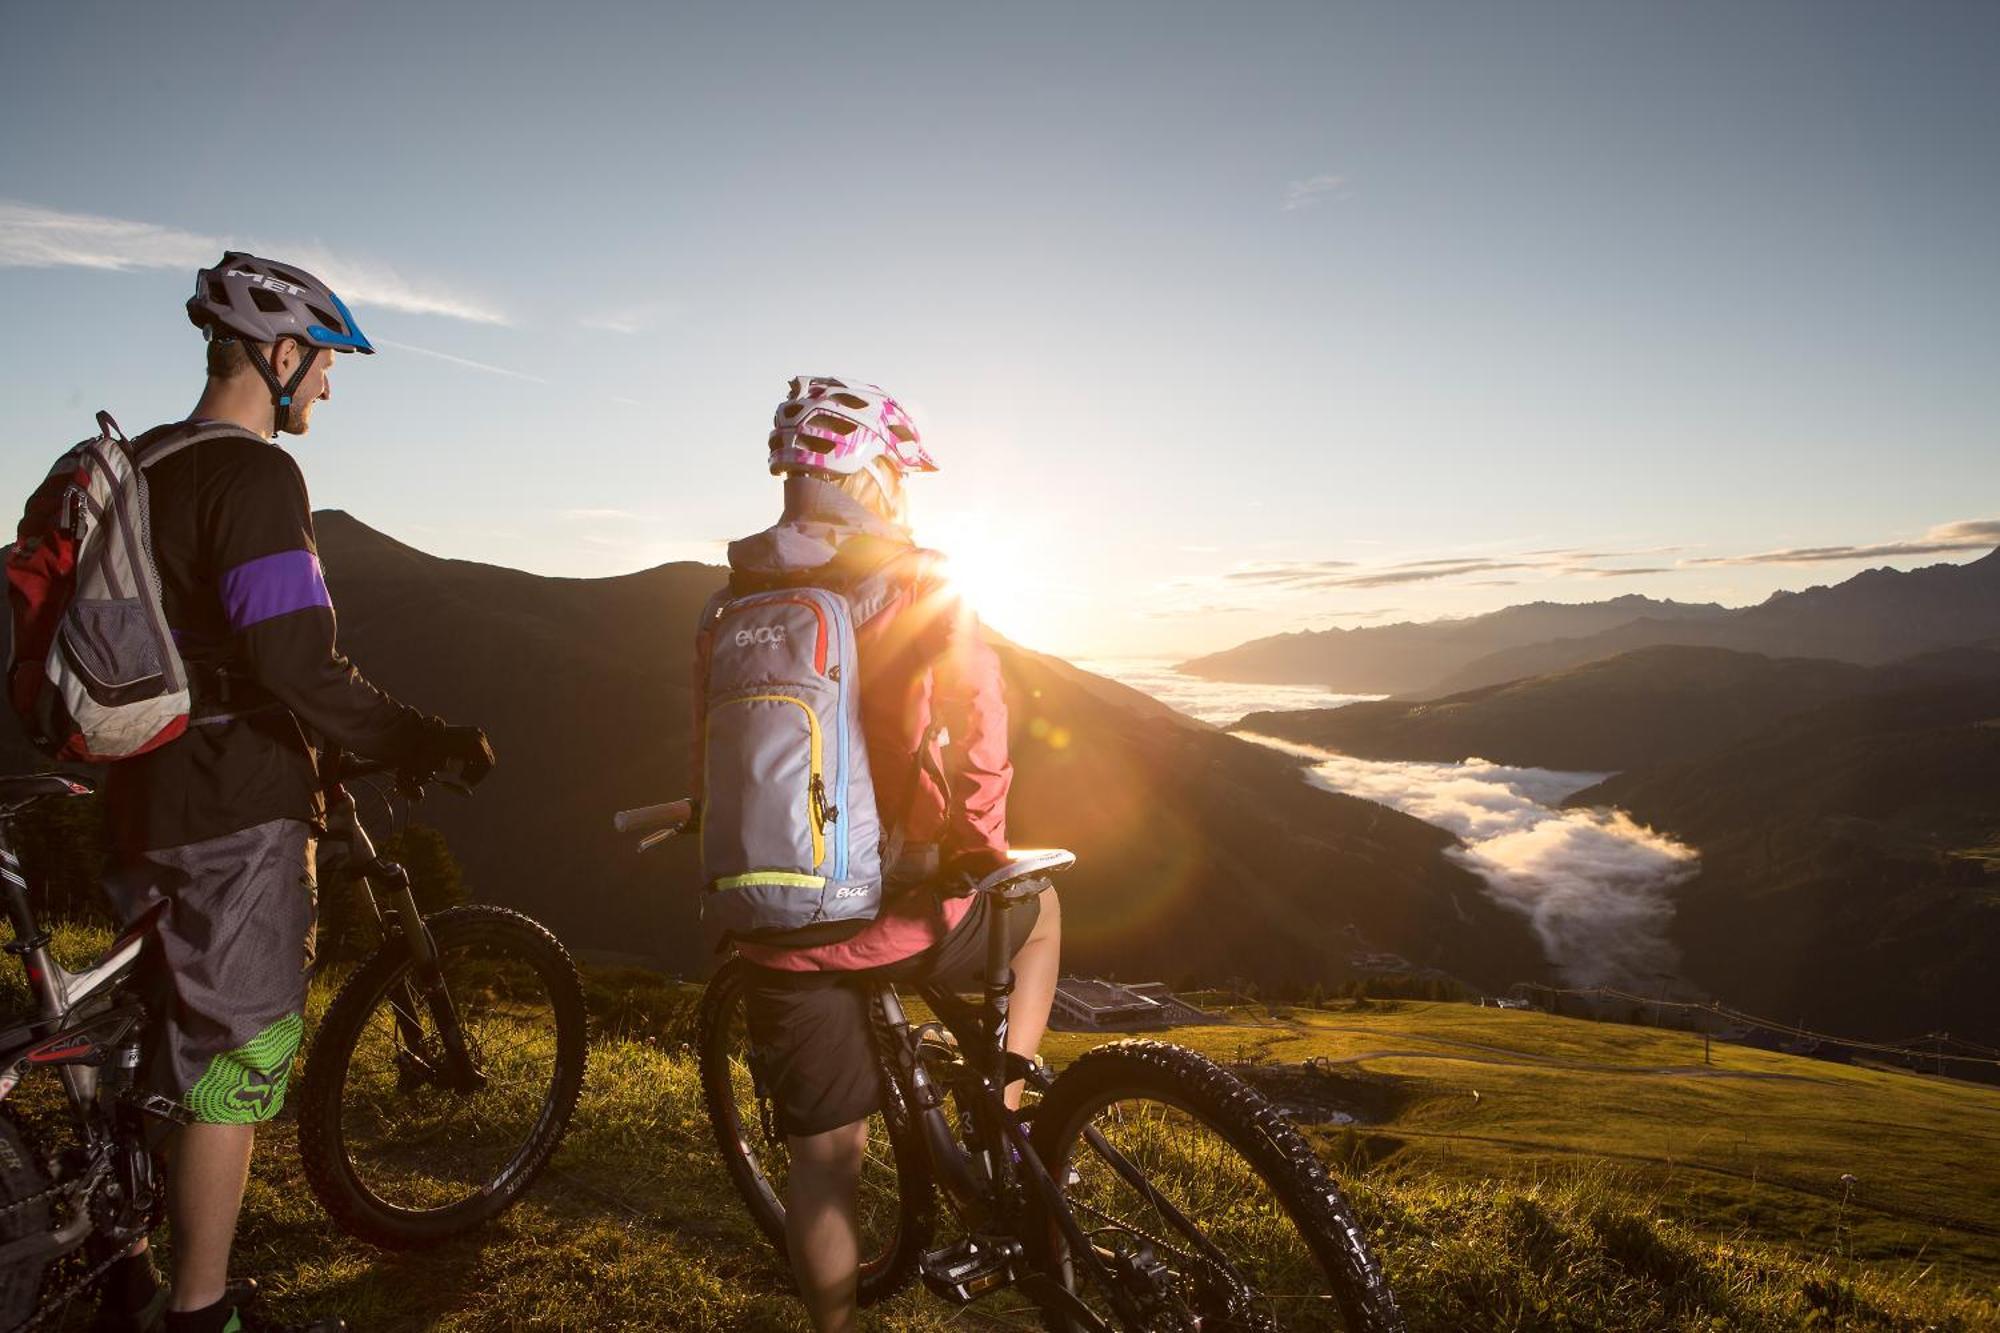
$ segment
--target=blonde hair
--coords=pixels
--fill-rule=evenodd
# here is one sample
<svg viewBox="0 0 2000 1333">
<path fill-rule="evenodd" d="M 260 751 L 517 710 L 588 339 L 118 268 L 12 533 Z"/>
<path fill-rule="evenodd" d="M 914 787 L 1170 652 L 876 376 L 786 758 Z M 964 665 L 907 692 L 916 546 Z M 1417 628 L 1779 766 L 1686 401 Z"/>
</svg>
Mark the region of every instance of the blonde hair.
<svg viewBox="0 0 2000 1333">
<path fill-rule="evenodd" d="M 835 484 L 847 495 L 883 519 L 904 526 L 908 526 L 907 503 L 900 470 L 885 459 L 875 458 L 857 472 L 833 478 Z"/>
</svg>

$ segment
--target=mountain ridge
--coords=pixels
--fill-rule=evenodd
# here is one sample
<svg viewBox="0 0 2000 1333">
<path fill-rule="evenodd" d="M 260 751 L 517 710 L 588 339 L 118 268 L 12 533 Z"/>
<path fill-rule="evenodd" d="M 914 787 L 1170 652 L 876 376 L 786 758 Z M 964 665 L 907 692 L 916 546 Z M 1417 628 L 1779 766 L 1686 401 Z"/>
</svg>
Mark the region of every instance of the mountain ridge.
<svg viewBox="0 0 2000 1333">
<path fill-rule="evenodd" d="M 1778 657 L 1820 657 L 1872 666 L 1929 649 L 2000 635 L 2000 548 L 1964 565 L 1943 562 L 1906 571 L 1877 566 L 1839 583 L 1778 592 L 1752 606 L 1733 608 L 1625 597 L 1580 604 L 1529 603 L 1476 617 L 1352 630 L 1306 631 L 1260 639 L 1181 664 L 1183 670 L 1208 678 L 1322 686 L 1346 691 L 1431 699 L 1572 667 L 1637 649 L 1668 644 L 1723 648 Z M 1539 624 L 1514 613 L 1552 607 L 1564 608 L 1565 631 L 1524 636 L 1519 628 Z"/>
</svg>

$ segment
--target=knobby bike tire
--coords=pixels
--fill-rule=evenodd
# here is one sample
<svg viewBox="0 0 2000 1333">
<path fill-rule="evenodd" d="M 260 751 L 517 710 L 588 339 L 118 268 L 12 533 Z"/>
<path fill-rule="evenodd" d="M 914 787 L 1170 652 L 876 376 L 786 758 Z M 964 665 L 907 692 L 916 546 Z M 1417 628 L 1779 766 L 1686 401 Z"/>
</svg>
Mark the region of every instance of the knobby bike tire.
<svg viewBox="0 0 2000 1333">
<path fill-rule="evenodd" d="M 745 1069 L 731 1066 L 747 1054 L 737 1048 L 742 1036 L 748 965 L 734 958 L 724 963 L 707 986 L 697 1015 L 698 1060 L 705 1106 L 725 1168 L 757 1227 L 783 1259 L 787 1252 L 782 1184 L 772 1179 L 758 1145 L 765 1141 L 762 1124 L 745 1124 L 740 1092 Z M 858 1303 L 866 1307 L 893 1295 L 910 1281 L 932 1233 L 934 1200 L 927 1160 L 897 1084 L 883 1071 L 884 1105 L 879 1117 L 887 1140 L 897 1193 L 892 1236 L 863 1238 L 863 1260 L 858 1277 Z"/>
<path fill-rule="evenodd" d="M 450 983 L 452 958 L 463 952 L 485 948 L 492 960 L 527 969 L 545 989 L 554 1030 L 529 1035 L 555 1044 L 545 1092 L 528 1131 L 490 1177 L 468 1186 L 459 1198 L 426 1206 L 411 1206 L 383 1197 L 357 1166 L 342 1115 L 355 1053 L 372 1020 L 406 983 L 413 961 L 404 946 L 384 946 L 358 967 L 332 1001 L 312 1043 L 300 1088 L 299 1139 L 308 1181 L 325 1210 L 348 1232 L 386 1249 L 411 1249 L 437 1244 L 468 1233 L 513 1205 L 546 1166 L 565 1134 L 581 1090 L 587 1063 L 586 1009 L 580 977 L 568 953 L 550 932 L 527 916 L 493 905 L 454 907 L 426 919 Z M 500 1012 L 504 998 L 487 993 L 461 995 L 454 988 L 453 999 L 468 1030 Z M 449 1092 L 432 1084 L 423 1088 L 476 1116 L 478 1093 Z M 512 1048 L 528 1047 L 528 1039 L 517 1034 Z"/>
<path fill-rule="evenodd" d="M 1038 1151 L 1057 1177 L 1082 1154 L 1096 1155 L 1081 1135 L 1098 1112 L 1115 1103 L 1161 1103 L 1194 1118 L 1244 1160 L 1287 1215 L 1323 1272 L 1345 1328 L 1358 1333 L 1400 1333 L 1405 1327 L 1387 1282 L 1339 1188 L 1305 1140 L 1261 1094 L 1197 1052 L 1158 1041 L 1128 1039 L 1085 1052 L 1061 1074 L 1037 1111 L 1032 1132 Z"/>
<path fill-rule="evenodd" d="M 49 1187 L 49 1177 L 8 1109 L 0 1107 L 0 1244 L 47 1232 L 52 1222 L 52 1205 L 46 1200 L 23 1204 Z M 47 1269 L 43 1263 L 19 1264 L 0 1271 L 0 1329 L 16 1329 L 36 1313 Z"/>
</svg>

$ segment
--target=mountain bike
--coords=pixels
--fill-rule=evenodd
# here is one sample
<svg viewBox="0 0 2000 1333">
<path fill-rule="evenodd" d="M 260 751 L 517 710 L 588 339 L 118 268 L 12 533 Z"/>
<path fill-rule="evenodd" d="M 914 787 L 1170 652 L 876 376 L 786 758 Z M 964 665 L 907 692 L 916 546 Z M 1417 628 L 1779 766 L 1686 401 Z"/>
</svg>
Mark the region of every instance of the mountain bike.
<svg viewBox="0 0 2000 1333">
<path fill-rule="evenodd" d="M 979 1303 L 981 1322 L 1082 1333 L 1326 1329 L 1394 1333 L 1404 1327 L 1392 1294 L 1341 1191 L 1302 1137 L 1259 1093 L 1195 1051 L 1154 1040 L 1117 1041 L 1082 1054 L 1059 1075 L 1003 1049 L 1012 979 L 1005 912 L 1044 890 L 1075 857 L 1055 850 L 1019 853 L 971 890 L 989 898 L 984 989 L 975 1002 L 934 984 L 915 988 L 932 1018 L 913 1017 L 892 985 L 866 977 L 884 1104 L 871 1121 L 860 1196 L 863 1304 L 878 1303 L 916 1278 L 952 1305 Z M 783 1254 L 787 1154 L 743 1019 L 749 964 L 731 958 L 710 981 L 700 1009 L 697 1052 L 707 1110 L 727 1171 L 763 1235 Z M 688 823 L 692 808 L 680 802 L 619 815 L 618 827 L 653 846 Z M 1009 1111 L 1001 1090 L 1020 1079 L 1039 1101 L 1030 1112 Z"/>
<path fill-rule="evenodd" d="M 299 1140 L 310 1186 L 335 1220 L 354 1235 L 391 1249 L 427 1246 L 464 1234 L 511 1206 L 545 1166 L 564 1134 L 580 1090 L 585 1064 L 585 1007 L 576 968 L 556 938 L 525 915 L 492 906 L 458 906 L 424 917 L 404 868 L 377 855 L 346 782 L 391 775 L 380 765 L 349 764 L 329 789 L 327 885 L 365 900 L 380 934 L 380 945 L 349 974 L 318 1025 L 296 1095 Z M 0 1330 L 28 1329 L 58 1320 L 62 1309 L 164 1218 L 164 1169 L 154 1149 L 167 1131 L 191 1118 L 181 1103 L 141 1087 L 139 1068 L 157 998 L 138 964 L 165 903 L 130 924 L 95 963 L 75 973 L 56 962 L 7 832 L 12 820 L 36 802 L 89 794 L 88 784 L 57 774 L 0 778 L 0 895 L 15 935 L 4 949 L 24 963 L 34 1012 L 0 1032 Z M 397 779 L 403 797 L 421 800 L 424 784 Z M 30 1079 L 43 1068 L 57 1072 L 59 1090 Z"/>
</svg>

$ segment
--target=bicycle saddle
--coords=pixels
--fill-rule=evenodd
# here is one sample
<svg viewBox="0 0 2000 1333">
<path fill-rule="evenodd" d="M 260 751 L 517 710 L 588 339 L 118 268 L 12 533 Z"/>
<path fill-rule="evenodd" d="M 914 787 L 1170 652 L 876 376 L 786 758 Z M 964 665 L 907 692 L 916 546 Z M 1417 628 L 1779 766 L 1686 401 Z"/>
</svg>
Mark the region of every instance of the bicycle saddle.
<svg viewBox="0 0 2000 1333">
<path fill-rule="evenodd" d="M 13 811 L 45 797 L 88 795 L 94 789 L 87 783 L 56 772 L 29 775 L 0 777 L 0 810 Z"/>
<path fill-rule="evenodd" d="M 1050 886 L 1046 877 L 1071 867 L 1075 862 L 1074 853 L 1061 849 L 1010 850 L 1008 863 L 984 878 L 974 888 L 975 893 L 992 893 L 1008 899 L 1022 899 L 1036 895 Z"/>
</svg>

